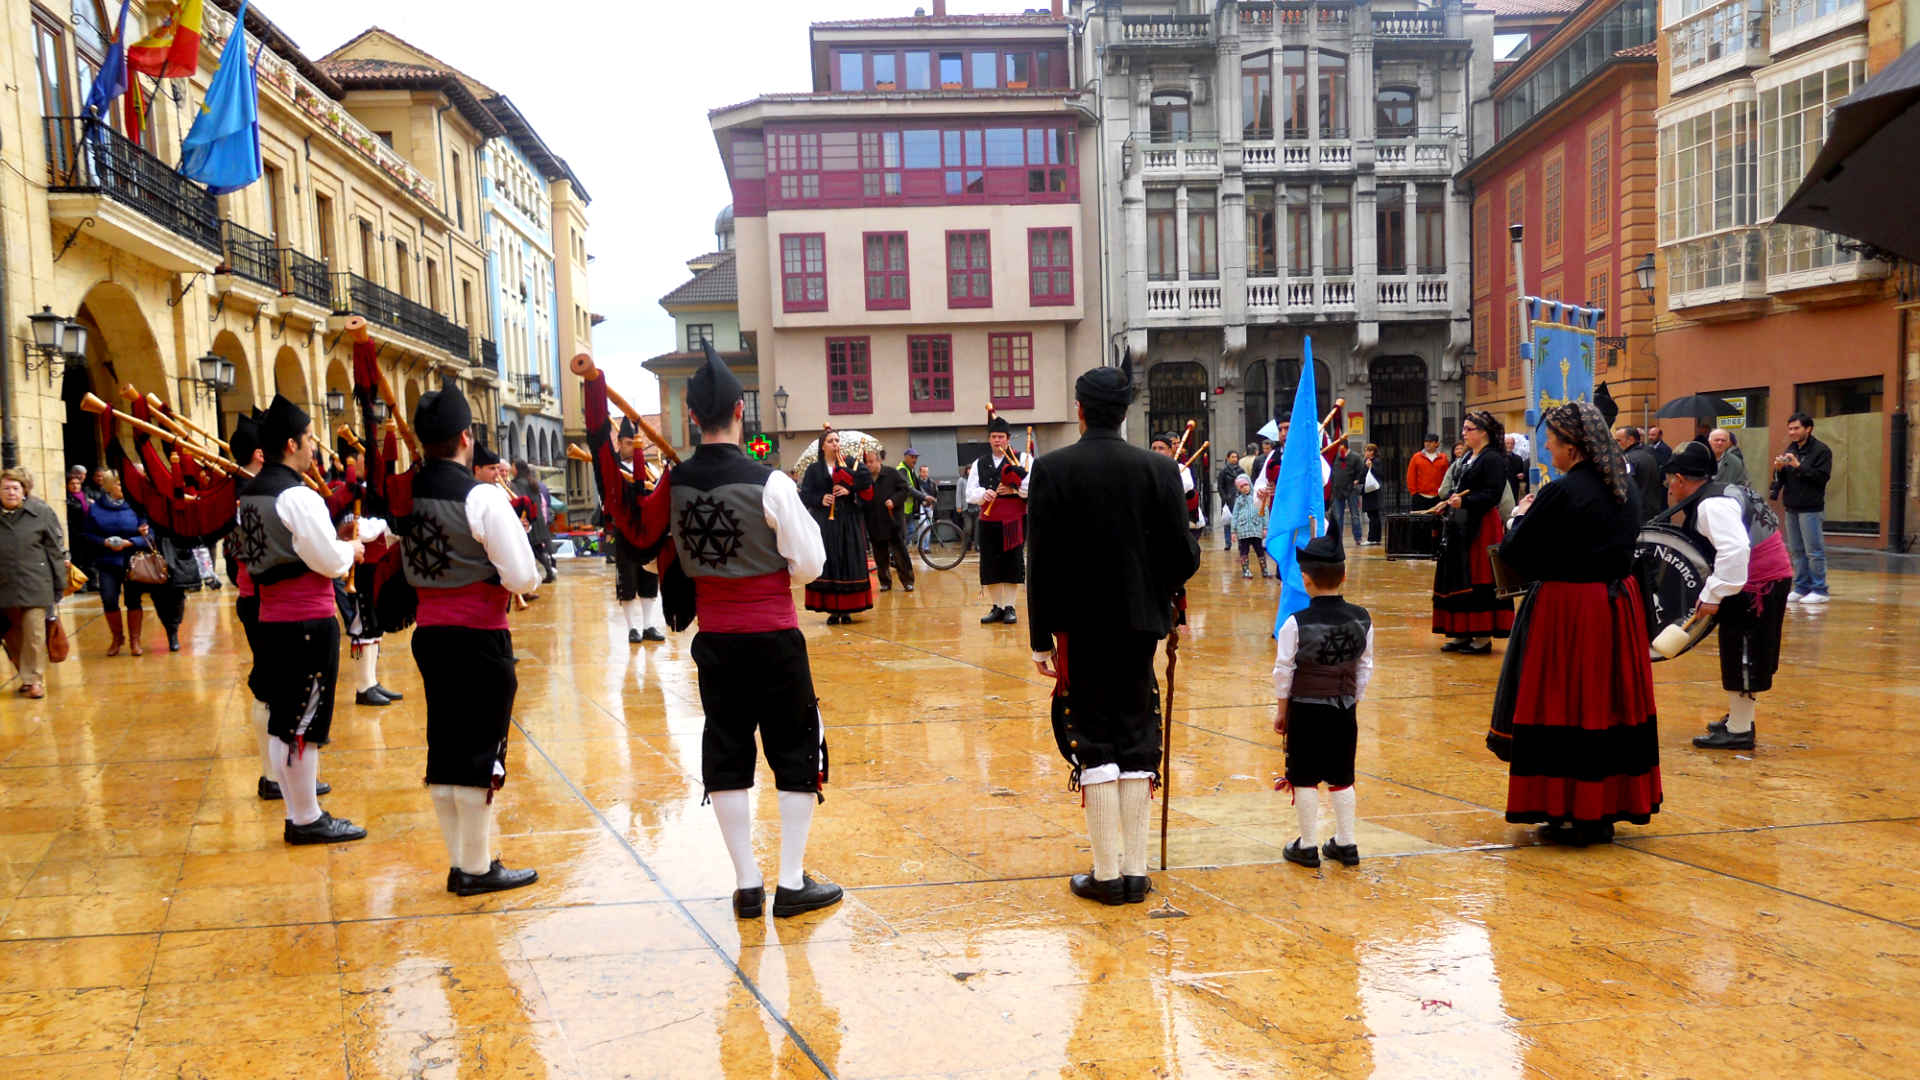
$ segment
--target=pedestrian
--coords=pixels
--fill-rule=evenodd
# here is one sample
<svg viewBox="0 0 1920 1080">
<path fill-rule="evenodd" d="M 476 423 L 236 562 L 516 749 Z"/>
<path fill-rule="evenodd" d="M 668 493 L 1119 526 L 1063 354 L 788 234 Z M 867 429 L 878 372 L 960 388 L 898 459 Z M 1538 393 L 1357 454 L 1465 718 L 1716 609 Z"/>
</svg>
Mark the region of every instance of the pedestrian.
<svg viewBox="0 0 1920 1080">
<path fill-rule="evenodd" d="M 1816 605 L 1828 603 L 1827 568 L 1823 537 L 1825 490 L 1832 476 L 1833 457 L 1830 448 L 1814 436 L 1814 419 L 1806 412 L 1795 412 L 1789 417 L 1786 428 L 1789 444 L 1774 460 L 1774 477 L 1772 486 L 1783 507 L 1783 530 L 1793 566 L 1793 584 L 1788 601 Z"/>
<path fill-rule="evenodd" d="M 1274 728 L 1284 739 L 1285 774 L 1277 787 L 1291 792 L 1300 834 L 1281 851 L 1287 861 L 1310 868 L 1319 867 L 1322 854 L 1347 866 L 1357 865 L 1355 770 L 1357 751 L 1357 706 L 1367 690 L 1374 664 L 1374 636 L 1369 611 L 1344 601 L 1345 557 L 1337 530 L 1311 540 L 1297 555 L 1309 604 L 1287 617 L 1276 634 L 1276 654 L 1272 675 L 1278 702 Z M 1335 815 L 1335 831 L 1323 848 L 1316 848 L 1320 785 L 1325 783 Z"/>
<path fill-rule="evenodd" d="M 48 661 L 47 623 L 56 616 L 58 603 L 67 590 L 69 565 L 58 516 L 44 502 L 30 497 L 31 479 L 26 470 L 14 466 L 0 473 L 0 622 L 6 625 L 6 636 L 19 642 L 11 650 L 19 679 L 17 693 L 31 699 L 45 698 L 45 674 Z"/>
<path fill-rule="evenodd" d="M 1382 508 L 1383 486 L 1376 472 L 1376 467 L 1379 449 L 1377 444 L 1368 443 L 1364 446 L 1360 485 L 1361 493 L 1361 506 L 1367 520 L 1366 545 L 1376 545 L 1380 543 L 1382 528 Z"/>
<path fill-rule="evenodd" d="M 1524 497 L 1530 490 L 1531 477 L 1530 442 L 1524 434 L 1506 434 L 1504 444 L 1511 489 L 1511 497 L 1516 500 Z"/>
<path fill-rule="evenodd" d="M 550 521 L 552 512 L 549 493 L 527 460 L 521 459 L 514 462 L 514 478 L 512 485 L 515 491 L 525 501 L 528 534 L 536 559 L 543 568 L 543 580 L 550 584 L 555 578 L 555 562 L 552 550 Z"/>
<path fill-rule="evenodd" d="M 143 656 L 142 634 L 144 614 L 142 600 L 156 585 L 128 579 L 130 557 L 136 551 L 157 551 L 151 528 L 140 509 L 125 499 L 119 472 L 104 468 L 99 475 L 103 494 L 92 500 L 82 533 L 86 545 L 96 552 L 95 567 L 104 618 L 112 636 L 106 653 L 107 657 L 117 656 L 129 642 L 132 656 Z M 122 597 L 126 600 L 123 618 Z"/>
<path fill-rule="evenodd" d="M 1235 533 L 1233 523 L 1232 511 L 1237 489 L 1236 478 L 1246 475 L 1240 464 L 1241 455 L 1238 450 L 1230 449 L 1217 477 L 1217 487 L 1221 501 L 1219 514 L 1222 524 L 1224 550 L 1232 550 Z"/>
<path fill-rule="evenodd" d="M 1024 548 L 1025 522 L 1031 454 L 1016 454 L 1011 448 L 1011 426 L 996 413 L 989 420 L 989 452 L 969 465 L 962 480 L 967 505 L 978 509 L 979 581 L 988 593 L 992 605 L 980 623 L 1012 625 L 1018 621 L 1015 603 L 1018 587 L 1026 581 Z"/>
<path fill-rule="evenodd" d="M 658 625 L 659 577 L 647 564 L 636 547 L 617 529 L 612 529 L 612 553 L 615 570 L 615 594 L 625 622 L 628 644 L 660 643 L 666 640 Z M 638 428 L 631 419 L 623 415 L 617 432 L 616 445 L 619 460 L 630 471 L 631 479 L 622 481 L 622 489 L 607 496 L 628 500 L 636 505 L 651 490 L 644 456 L 635 452 L 638 444 Z"/>
<path fill-rule="evenodd" d="M 506 776 L 506 751 L 518 684 L 508 616 L 512 595 L 531 593 L 540 585 L 541 568 L 504 490 L 473 477 L 471 410 L 459 389 L 442 389 L 422 395 L 413 413 L 413 427 L 425 457 L 412 483 L 412 513 L 404 520 L 405 573 L 419 600 L 411 645 L 426 697 L 426 785 L 438 819 L 449 862 L 446 891 L 465 896 L 516 889 L 537 881 L 537 870 L 510 868 L 492 854 L 493 817 Z"/>
<path fill-rule="evenodd" d="M 1770 689 L 1778 666 L 1785 612 L 1795 571 L 1772 510 L 1751 489 L 1709 478 L 1717 468 L 1709 449 L 1690 443 L 1677 450 L 1667 467 L 1667 483 L 1679 527 L 1713 551 L 1713 567 L 1702 589 L 1698 606 L 1701 613 L 1716 614 L 1722 684 L 1729 697 L 1728 712 L 1692 742 L 1699 748 L 1753 750 L 1757 695 Z"/>
<path fill-rule="evenodd" d="M 873 608 L 873 590 L 867 567 L 867 544 L 859 495 L 871 487 L 873 480 L 866 466 L 843 457 L 841 433 L 829 430 L 820 439 L 818 458 L 805 471 L 799 493 L 817 525 L 827 554 L 824 569 L 805 589 L 806 610 L 828 613 L 827 625 L 851 624 L 853 614 Z"/>
<path fill-rule="evenodd" d="M 1662 466 L 1651 450 L 1644 445 L 1640 429 L 1633 426 L 1623 426 L 1613 430 L 1613 438 L 1622 455 L 1629 479 L 1638 496 L 1638 508 L 1644 520 L 1651 517 L 1665 506 L 1665 486 Z"/>
<path fill-rule="evenodd" d="M 1359 546 L 1364 541 L 1362 519 L 1363 508 L 1362 491 L 1365 468 L 1361 455 L 1349 443 L 1340 443 L 1330 463 L 1331 468 L 1327 497 L 1329 531 L 1340 530 L 1344 522 L 1351 531 L 1354 545 Z"/>
<path fill-rule="evenodd" d="M 1422 449 L 1411 456 L 1408 464 L 1405 481 L 1410 498 L 1411 510 L 1416 513 L 1428 510 L 1440 502 L 1440 486 L 1446 477 L 1450 461 L 1440 449 L 1440 436 L 1430 432 L 1425 437 Z"/>
<path fill-rule="evenodd" d="M 1570 402 L 1547 412 L 1544 449 L 1560 476 L 1514 507 L 1514 526 L 1499 546 L 1502 561 L 1531 585 L 1501 669 L 1487 744 L 1510 768 L 1505 818 L 1510 822 L 1544 825 L 1543 839 L 1580 846 L 1611 841 L 1617 821 L 1646 824 L 1662 803 L 1656 712 L 1647 623 L 1632 560 L 1642 515 L 1621 454 L 1598 409 L 1588 402 Z"/>
<path fill-rule="evenodd" d="M 1144 902 L 1152 886 L 1148 873 L 1150 797 L 1161 767 L 1160 697 L 1153 664 L 1158 644 L 1176 625 L 1185 584 L 1199 565 L 1199 544 L 1187 527 L 1186 497 L 1177 467 L 1169 458 L 1128 445 L 1118 432 L 1133 394 L 1126 368 L 1098 367 L 1081 374 L 1074 387 L 1082 438 L 1041 458 L 1033 467 L 1030 515 L 1034 538 L 1032 583 L 1029 590 L 1030 645 L 1038 673 L 1055 681 L 1052 715 L 1056 740 L 1073 771 L 1071 783 L 1081 791 L 1092 854 L 1092 869 L 1069 878 L 1073 894 L 1109 905 Z"/>
<path fill-rule="evenodd" d="M 1456 441 L 1451 450 L 1446 473 L 1439 489 L 1437 507 L 1444 511 L 1444 504 L 1458 485 L 1460 475 L 1464 470 L 1469 453 L 1466 444 L 1461 441 Z"/>
<path fill-rule="evenodd" d="M 1720 483 L 1739 486 L 1749 486 L 1748 473 L 1736 438 L 1730 430 L 1715 427 L 1708 435 L 1708 445 L 1716 459 L 1716 471 L 1714 479 Z"/>
<path fill-rule="evenodd" d="M 901 460 L 893 467 L 899 474 L 908 493 L 900 508 L 903 518 L 910 520 L 918 513 L 920 504 L 925 501 L 918 463 L 919 452 L 911 446 L 903 452 Z"/>
<path fill-rule="evenodd" d="M 1150 450 L 1174 461 L 1182 482 L 1189 530 L 1194 534 L 1196 541 L 1204 528 L 1204 515 L 1201 509 L 1201 495 L 1194 482 L 1191 470 L 1188 466 L 1178 461 L 1176 450 L 1179 443 L 1172 433 L 1159 433 L 1150 442 Z"/>
<path fill-rule="evenodd" d="M 260 603 L 257 642 L 272 664 L 255 672 L 267 703 L 285 809 L 284 840 L 293 845 L 340 843 L 365 838 L 366 829 L 322 811 L 318 801 L 319 748 L 328 744 L 339 663 L 341 629 L 336 616 L 332 580 L 348 572 L 365 553 L 361 540 L 339 540 L 322 497 L 304 485 L 300 477 L 310 470 L 316 447 L 308 414 L 277 393 L 259 427 L 264 466 L 241 491 L 236 530 L 240 538 L 240 555 L 256 588 Z"/>
<path fill-rule="evenodd" d="M 655 487 L 630 539 L 649 557 L 670 540 L 677 551 L 672 566 L 692 579 L 693 588 L 666 590 L 668 626 L 681 630 L 697 619 L 700 628 L 691 646 L 705 726 L 701 741 L 701 778 L 737 878 L 731 904 L 737 919 L 760 918 L 766 893 L 752 838 L 756 732 L 777 787 L 781 834 L 773 915 L 784 919 L 840 901 L 842 888 L 804 873 L 808 833 L 821 788 L 828 780 L 828 757 L 805 643 L 791 598 L 791 585 L 812 583 L 828 559 L 816 521 L 788 475 L 749 458 L 740 445 L 744 420 L 744 390 L 712 347 L 688 381 L 685 396 L 689 418 L 698 425 L 700 445 Z M 583 410 L 589 429 L 607 422 L 605 379 L 584 382 Z"/>
<path fill-rule="evenodd" d="M 1490 654 L 1494 637 L 1507 638 L 1513 623 L 1512 601 L 1497 596 L 1488 549 L 1502 540 L 1505 530 L 1500 507 L 1513 479 L 1501 449 L 1503 428 L 1489 411 L 1470 412 L 1461 427 L 1468 450 L 1456 487 L 1448 499 L 1434 574 L 1432 631 L 1450 638 L 1441 650 L 1472 655 Z"/>
<path fill-rule="evenodd" d="M 1243 579 L 1250 579 L 1249 554 L 1257 556 L 1261 578 L 1265 579 L 1271 576 L 1268 569 L 1265 542 L 1266 528 L 1266 516 L 1253 494 L 1251 480 L 1243 473 L 1236 477 L 1236 497 L 1232 505 L 1233 532 L 1239 541 L 1241 570 Z"/>
<path fill-rule="evenodd" d="M 85 521 L 93 498 L 87 491 L 87 471 L 84 466 L 76 465 L 69 469 L 67 477 L 66 508 L 66 536 L 70 546 L 73 565 L 87 575 L 89 579 L 84 587 L 86 591 L 95 591 L 97 587 L 92 567 L 94 554 L 83 538 Z"/>
<path fill-rule="evenodd" d="M 898 572 L 905 591 L 912 592 L 915 587 L 915 575 L 906 544 L 906 508 L 912 489 L 899 470 L 885 468 L 881 453 L 870 447 L 864 454 L 866 469 L 873 478 L 870 487 L 861 494 L 861 503 L 865 510 L 867 535 L 872 549 L 880 591 L 892 591 L 890 567 Z"/>
<path fill-rule="evenodd" d="M 1672 456 L 1673 449 L 1664 442 L 1664 436 L 1662 428 L 1654 425 L 1646 429 L 1647 448 L 1654 456 L 1656 460 L 1663 469 Z"/>
</svg>

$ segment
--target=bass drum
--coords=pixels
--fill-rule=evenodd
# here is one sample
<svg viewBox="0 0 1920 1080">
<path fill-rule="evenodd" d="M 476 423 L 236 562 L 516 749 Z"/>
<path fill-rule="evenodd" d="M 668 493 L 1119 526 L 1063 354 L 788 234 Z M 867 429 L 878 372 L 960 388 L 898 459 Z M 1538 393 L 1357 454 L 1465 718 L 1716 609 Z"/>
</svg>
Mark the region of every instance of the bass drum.
<svg viewBox="0 0 1920 1080">
<path fill-rule="evenodd" d="M 1695 646 L 1715 628 L 1717 616 L 1686 622 L 1699 602 L 1714 561 L 1711 550 L 1703 542 L 1675 527 L 1649 524 L 1641 529 L 1635 546 L 1635 571 L 1644 599 L 1650 641 L 1670 626 L 1683 626 L 1688 636 L 1683 646 L 1672 653 L 1675 658 Z M 1670 658 L 1650 649 L 1651 661 L 1658 662 Z"/>
</svg>

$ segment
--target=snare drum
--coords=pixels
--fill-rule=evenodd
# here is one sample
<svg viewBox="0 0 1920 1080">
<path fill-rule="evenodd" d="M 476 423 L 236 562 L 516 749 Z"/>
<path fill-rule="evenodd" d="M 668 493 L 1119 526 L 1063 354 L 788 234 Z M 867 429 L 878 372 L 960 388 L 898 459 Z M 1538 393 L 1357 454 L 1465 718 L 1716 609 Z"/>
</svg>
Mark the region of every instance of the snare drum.
<svg viewBox="0 0 1920 1080">
<path fill-rule="evenodd" d="M 1386 558 L 1390 560 L 1421 559 L 1437 559 L 1444 516 L 1432 512 L 1390 515 L 1386 521 Z"/>
</svg>

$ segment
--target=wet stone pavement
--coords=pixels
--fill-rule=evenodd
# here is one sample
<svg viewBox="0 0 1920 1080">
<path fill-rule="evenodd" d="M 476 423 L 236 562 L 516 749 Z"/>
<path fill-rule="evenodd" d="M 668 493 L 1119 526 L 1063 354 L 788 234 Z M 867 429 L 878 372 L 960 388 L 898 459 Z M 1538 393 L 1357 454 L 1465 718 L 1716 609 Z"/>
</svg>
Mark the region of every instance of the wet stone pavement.
<svg viewBox="0 0 1920 1080">
<path fill-rule="evenodd" d="M 424 703 L 403 635 L 389 641 L 380 678 L 408 697 L 388 709 L 355 708 L 344 692 L 323 762 L 327 809 L 368 826 L 365 842 L 296 850 L 280 841 L 280 805 L 261 803 L 242 678 L 247 661 L 229 590 L 191 598 L 183 653 L 127 657 L 108 659 L 96 599 L 68 602 L 75 658 L 53 669 L 45 701 L 0 700 L 0 1076 L 13 1077 L 1290 1077 L 1893 1077 L 1920 1074 L 1920 656 L 1913 643 L 1920 579 L 1836 572 L 1831 608 L 1790 612 L 1779 685 L 1762 700 L 1755 753 L 1697 752 L 1687 740 L 1724 709 L 1712 646 L 1657 668 L 1666 807 L 1651 824 L 1587 851 L 1545 847 L 1502 817 L 1506 772 L 1481 745 L 1499 658 L 1441 655 L 1426 628 L 1430 563 L 1387 563 L 1374 548 L 1355 553 L 1347 595 L 1375 614 L 1378 672 L 1360 712 L 1359 866 L 1302 870 L 1279 857 L 1293 830 L 1271 723 L 1271 584 L 1240 580 L 1237 562 L 1211 549 L 1197 579 L 1177 676 L 1170 855 L 1147 905 L 1105 908 L 1071 897 L 1064 876 L 1090 864 L 1079 809 L 1045 721 L 1048 686 L 1029 664 L 1024 628 L 983 627 L 972 564 L 889 594 L 848 628 L 803 617 L 831 746 L 832 782 L 814 823 L 808 869 L 849 887 L 843 905 L 791 920 L 735 921 L 727 903 L 732 877 L 698 779 L 701 715 L 687 637 L 629 647 L 604 564 L 579 561 L 513 622 L 521 685 L 497 844 L 507 863 L 539 868 L 536 887 L 466 900 L 449 894 L 435 813 L 422 787 Z M 765 768 L 755 798 L 761 866 L 776 871 L 778 810 Z"/>
</svg>

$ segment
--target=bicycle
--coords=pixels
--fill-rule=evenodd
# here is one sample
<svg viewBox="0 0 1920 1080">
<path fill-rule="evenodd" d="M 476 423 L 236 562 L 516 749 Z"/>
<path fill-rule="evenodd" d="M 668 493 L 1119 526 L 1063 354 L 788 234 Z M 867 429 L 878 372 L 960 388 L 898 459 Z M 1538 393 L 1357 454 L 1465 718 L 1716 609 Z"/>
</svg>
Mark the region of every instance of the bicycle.
<svg viewBox="0 0 1920 1080">
<path fill-rule="evenodd" d="M 925 565 L 936 570 L 950 570 L 960 564 L 971 545 L 963 530 L 951 520 L 936 518 L 932 499 L 923 499 L 916 515 L 918 523 L 909 539 L 909 548 L 917 551 Z"/>
</svg>

